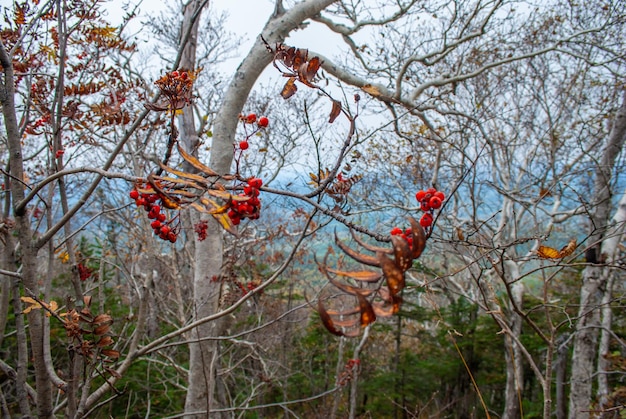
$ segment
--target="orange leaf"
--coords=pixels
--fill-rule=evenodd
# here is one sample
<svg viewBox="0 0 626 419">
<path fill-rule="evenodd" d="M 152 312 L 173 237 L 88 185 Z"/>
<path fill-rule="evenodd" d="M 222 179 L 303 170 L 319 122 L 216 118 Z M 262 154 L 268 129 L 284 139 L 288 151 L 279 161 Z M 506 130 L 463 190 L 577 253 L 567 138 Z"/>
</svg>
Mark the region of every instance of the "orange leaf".
<svg viewBox="0 0 626 419">
<path fill-rule="evenodd" d="M 362 294 L 357 294 L 359 305 L 361 311 L 360 322 L 362 327 L 366 326 L 373 323 L 376 319 L 376 315 L 371 305 L 364 296 L 360 295 Z"/>
<path fill-rule="evenodd" d="M 161 163 L 160 166 L 163 170 L 178 176 L 181 178 L 191 180 L 196 182 L 202 185 L 206 185 L 208 182 L 208 180 L 202 176 L 174 169 L 168 166 Z M 149 180 L 152 175 L 149 175 L 148 178 Z"/>
<path fill-rule="evenodd" d="M 297 86 L 295 84 L 295 77 L 291 77 L 284 86 L 281 92 L 281 96 L 285 99 L 289 98 L 295 94 L 297 90 Z"/>
<path fill-rule="evenodd" d="M 217 172 L 214 171 L 210 168 L 202 163 L 195 157 L 186 152 L 178 143 L 177 147 L 179 152 L 184 159 L 195 168 L 209 176 L 219 176 Z"/>
<path fill-rule="evenodd" d="M 401 292 L 405 285 L 405 281 L 404 274 L 392 260 L 380 252 L 377 256 L 387 282 L 388 287 L 390 292 L 393 296 L 397 295 Z"/>
<path fill-rule="evenodd" d="M 382 273 L 371 271 L 343 271 L 330 268 L 326 267 L 328 271 L 338 275 L 351 278 L 357 281 L 370 282 L 374 282 L 378 281 L 382 277 Z"/>
<path fill-rule="evenodd" d="M 343 332 L 335 328 L 333 321 L 329 314 L 326 311 L 320 298 L 318 301 L 318 312 L 323 323 L 327 330 L 331 333 L 337 336 L 344 336 Z"/>
<path fill-rule="evenodd" d="M 329 119 L 329 123 L 333 123 L 336 118 L 340 115 L 342 109 L 341 104 L 341 102 L 337 100 L 333 100 L 332 108 Z"/>
<path fill-rule="evenodd" d="M 371 84 L 367 84 L 363 86 L 362 87 L 361 89 L 365 92 L 373 96 L 379 96 L 381 95 L 380 90 L 376 87 L 371 85 Z"/>
<path fill-rule="evenodd" d="M 220 213 L 222 214 L 214 213 L 216 214 L 211 214 L 214 218 L 224 229 L 230 233 L 235 236 L 238 236 L 238 232 L 234 225 L 233 225 L 231 220 L 226 213 Z"/>
<path fill-rule="evenodd" d="M 537 249 L 537 253 L 540 258 L 549 259 L 560 259 L 565 257 L 573 253 L 577 246 L 576 239 L 571 239 L 569 243 L 560 250 L 557 250 L 551 247 L 545 246 L 541 246 Z"/>
</svg>

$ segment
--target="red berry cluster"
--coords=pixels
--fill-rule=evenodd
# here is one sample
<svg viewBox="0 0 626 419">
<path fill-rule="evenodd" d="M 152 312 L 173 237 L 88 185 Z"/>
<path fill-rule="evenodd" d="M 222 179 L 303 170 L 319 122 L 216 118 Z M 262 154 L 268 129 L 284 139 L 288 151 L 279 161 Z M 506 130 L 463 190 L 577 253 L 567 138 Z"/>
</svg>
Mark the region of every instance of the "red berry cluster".
<svg viewBox="0 0 626 419">
<path fill-rule="evenodd" d="M 433 221 L 433 217 L 434 211 L 440 209 L 445 199 L 444 193 L 433 188 L 430 188 L 426 190 L 421 190 L 416 193 L 416 198 L 420 206 L 421 210 L 425 212 L 420 220 L 420 225 L 426 229 L 431 228 Z"/>
<path fill-rule="evenodd" d="M 167 215 L 160 210 L 162 210 L 161 206 L 155 203 L 160 199 L 156 193 L 140 193 L 136 188 L 130 191 L 129 196 L 134 199 L 138 207 L 143 206 L 148 215 L 149 219 L 153 220 L 150 224 L 154 231 L 154 234 L 163 240 L 166 240 L 175 243 L 177 239 L 177 235 L 176 228 L 172 228 L 170 225 L 174 219 L 167 221 Z"/>
<path fill-rule="evenodd" d="M 195 223 L 194 230 L 198 236 L 198 240 L 200 241 L 204 241 L 205 240 L 207 236 L 207 232 L 208 224 L 206 220 L 201 220 L 201 221 L 196 224 Z"/>
<path fill-rule="evenodd" d="M 257 288 L 258 284 L 257 284 L 253 282 L 247 282 L 244 286 L 244 284 L 238 281 L 234 281 L 235 285 L 239 288 L 242 293 L 242 297 L 248 294 L 248 292 L 250 292 Z M 258 294 L 262 294 L 262 289 L 260 293 Z"/>
<path fill-rule="evenodd" d="M 79 275 L 81 281 L 85 281 L 90 278 L 93 273 L 93 270 L 87 266 L 82 264 L 83 263 L 77 263 L 77 268 Z"/>
<path fill-rule="evenodd" d="M 249 143 L 248 141 L 250 137 L 261 129 L 266 128 L 269 124 L 269 120 L 266 116 L 262 116 L 257 119 L 257 115 L 255 113 L 251 113 L 247 115 L 240 115 L 240 120 L 245 124 L 252 124 L 256 123 L 257 127 L 251 134 L 247 134 L 246 138 L 239 142 L 239 149 L 243 151 L 249 149 Z"/>
<path fill-rule="evenodd" d="M 264 182 L 259 178 L 251 178 L 247 180 L 247 184 L 244 188 L 242 193 L 238 195 L 249 199 L 240 201 L 232 200 L 231 207 L 228 212 L 228 215 L 234 225 L 239 225 L 242 219 L 246 218 L 255 219 L 259 219 L 261 204 L 259 197 L 260 192 L 259 190 Z"/>
<path fill-rule="evenodd" d="M 337 379 L 337 386 L 344 386 L 351 381 L 354 375 L 354 369 L 360 367 L 360 359 L 349 359 L 345 366 L 343 371 L 342 371 Z"/>
<path fill-rule="evenodd" d="M 395 236 L 396 235 L 400 236 L 407 241 L 410 247 L 412 247 L 413 243 L 413 233 L 411 228 L 408 228 L 403 231 L 400 227 L 395 227 L 391 230 L 390 234 Z"/>
</svg>

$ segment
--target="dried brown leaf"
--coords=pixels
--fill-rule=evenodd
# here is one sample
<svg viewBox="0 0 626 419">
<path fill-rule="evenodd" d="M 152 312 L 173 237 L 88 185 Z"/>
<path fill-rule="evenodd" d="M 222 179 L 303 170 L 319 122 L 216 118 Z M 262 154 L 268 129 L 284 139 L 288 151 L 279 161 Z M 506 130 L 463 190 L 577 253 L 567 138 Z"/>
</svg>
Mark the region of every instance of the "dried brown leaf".
<svg viewBox="0 0 626 419">
<path fill-rule="evenodd" d="M 182 157 L 191 165 L 195 168 L 203 173 L 208 176 L 218 176 L 218 173 L 213 170 L 199 161 L 196 157 L 188 153 L 178 144 L 178 150 Z"/>
<path fill-rule="evenodd" d="M 380 266 L 378 258 L 373 256 L 361 254 L 357 252 L 339 240 L 338 236 L 335 233 L 335 239 L 336 243 L 341 250 L 353 259 L 366 265 L 379 267 Z"/>
<path fill-rule="evenodd" d="M 369 271 L 365 270 L 361 271 L 344 271 L 335 269 L 328 267 L 325 268 L 334 274 L 342 276 L 351 278 L 357 281 L 368 282 L 375 282 L 381 279 L 383 273 L 373 271 Z"/>
<path fill-rule="evenodd" d="M 295 84 L 296 77 L 290 77 L 284 86 L 281 92 L 281 96 L 285 99 L 289 98 L 295 94 L 297 90 L 297 86 Z"/>
<path fill-rule="evenodd" d="M 361 313 L 360 318 L 360 323 L 362 327 L 372 324 L 376 319 L 376 315 L 371 305 L 367 299 L 361 294 L 357 294 L 357 296 Z"/>
<path fill-rule="evenodd" d="M 394 251 L 395 261 L 396 266 L 402 271 L 405 272 L 412 266 L 412 262 L 413 260 L 411 250 L 407 241 L 407 240 L 399 236 L 393 235 L 391 239 Z"/>
<path fill-rule="evenodd" d="M 412 251 L 412 258 L 416 259 L 420 257 L 426 245 L 426 234 L 423 228 L 414 218 L 410 217 L 409 220 L 411 226 L 413 238 Z"/>
<path fill-rule="evenodd" d="M 339 336 L 344 336 L 344 333 L 336 328 L 335 329 L 334 323 L 330 315 L 326 311 L 320 298 L 318 301 L 318 312 L 323 323 L 327 330 L 334 335 Z"/>
<path fill-rule="evenodd" d="M 102 349 L 101 354 L 111 358 L 119 358 L 120 356 L 120 352 L 116 350 L 110 349 Z"/>
<path fill-rule="evenodd" d="M 403 271 L 395 264 L 396 263 L 384 254 L 378 252 L 377 256 L 384 275 L 386 279 L 389 290 L 392 296 L 398 295 L 401 292 L 405 285 L 405 279 Z"/>
<path fill-rule="evenodd" d="M 97 327 L 93 330 L 93 334 L 97 336 L 101 336 L 104 335 L 110 331 L 110 324 L 104 324 Z"/>
<path fill-rule="evenodd" d="M 114 341 L 111 336 L 102 336 L 98 341 L 96 345 L 101 348 L 107 346 L 111 345 L 115 342 Z"/>
<path fill-rule="evenodd" d="M 341 102 L 337 100 L 333 100 L 332 103 L 332 107 L 329 119 L 329 123 L 333 123 L 335 120 L 340 114 L 342 109 Z"/>
<path fill-rule="evenodd" d="M 107 323 L 110 324 L 113 322 L 113 317 L 108 314 L 99 314 L 92 320 L 92 324 L 96 325 L 103 324 Z"/>
</svg>

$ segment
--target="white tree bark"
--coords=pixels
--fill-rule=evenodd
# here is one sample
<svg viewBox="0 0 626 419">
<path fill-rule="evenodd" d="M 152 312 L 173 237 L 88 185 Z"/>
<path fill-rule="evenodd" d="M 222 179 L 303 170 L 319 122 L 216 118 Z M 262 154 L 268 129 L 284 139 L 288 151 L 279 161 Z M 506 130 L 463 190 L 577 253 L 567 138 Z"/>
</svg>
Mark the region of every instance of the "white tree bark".
<svg viewBox="0 0 626 419">
<path fill-rule="evenodd" d="M 589 418 L 589 410 L 592 399 L 592 380 L 598 342 L 598 335 L 601 324 L 600 319 L 601 305 L 607 292 L 608 274 L 604 273 L 608 268 L 601 262 L 605 257 L 601 252 L 606 235 L 605 230 L 608 223 L 608 215 L 611 210 L 611 176 L 618 153 L 622 150 L 626 136 L 626 91 L 621 106 L 616 114 L 600 166 L 596 174 L 594 197 L 594 211 L 591 218 L 592 226 L 592 233 L 589 241 L 593 247 L 587 253 L 587 262 L 590 263 L 583 272 L 583 283 L 581 288 L 580 303 L 574 341 L 569 408 L 569 418 L 585 419 Z"/>
<path fill-rule="evenodd" d="M 271 62 L 272 58 L 259 37 L 238 68 L 225 93 L 224 98 L 215 120 L 209 165 L 214 170 L 222 174 L 230 173 L 233 157 L 233 146 L 239 116 L 255 83 L 262 72 Z M 196 240 L 194 282 L 194 321 L 217 313 L 219 299 L 219 282 L 212 281 L 212 277 L 219 277 L 223 261 L 223 230 L 214 222 L 208 222 L 207 239 L 201 242 Z M 217 417 L 214 413 L 208 413 L 215 405 L 214 397 L 215 393 L 216 375 L 215 370 L 219 357 L 215 344 L 205 340 L 190 346 L 190 370 L 189 385 L 185 408 L 186 418 Z M 272 45 L 277 42 L 282 42 L 290 32 L 297 28 L 306 20 L 318 14 L 337 0 L 306 0 L 297 3 L 294 7 L 288 10 L 283 10 L 282 3 L 278 0 L 274 15 L 270 17 L 262 32 L 264 38 Z M 212 322 L 197 328 L 194 336 L 197 340 L 221 334 L 219 323 Z"/>
<path fill-rule="evenodd" d="M 609 371 L 609 362 L 606 357 L 609 352 L 611 337 L 610 331 L 612 323 L 612 310 L 610 306 L 610 302 L 612 298 L 614 275 L 610 267 L 616 259 L 618 254 L 618 245 L 623 239 L 626 222 L 626 190 L 622 195 L 620 202 L 606 233 L 606 238 L 602 244 L 602 253 L 607 255 L 607 264 L 610 266 L 604 269 L 603 274 L 608 276 L 607 281 L 607 289 L 603 299 L 601 317 L 601 323 L 600 340 L 598 352 L 598 387 L 597 394 L 601 408 L 606 407 L 610 390 L 609 388 L 607 372 Z"/>
</svg>

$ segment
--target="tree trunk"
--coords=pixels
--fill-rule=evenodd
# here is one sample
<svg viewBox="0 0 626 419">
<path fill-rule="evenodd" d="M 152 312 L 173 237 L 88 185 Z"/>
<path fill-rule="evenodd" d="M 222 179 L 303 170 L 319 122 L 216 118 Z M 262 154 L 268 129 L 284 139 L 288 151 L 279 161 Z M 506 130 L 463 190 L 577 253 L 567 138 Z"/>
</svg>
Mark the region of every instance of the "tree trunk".
<svg viewBox="0 0 626 419">
<path fill-rule="evenodd" d="M 240 65 L 225 93 L 223 101 L 215 120 L 209 165 L 212 169 L 221 174 L 230 173 L 233 157 L 233 145 L 240 114 L 251 90 L 261 73 L 271 62 L 272 57 L 258 37 L 254 45 Z M 219 300 L 219 282 L 210 280 L 220 275 L 223 259 L 223 230 L 214 222 L 209 222 L 206 241 L 196 242 L 194 284 L 194 315 L 197 320 L 216 313 Z M 215 366 L 218 359 L 216 343 L 209 341 L 201 341 L 190 346 L 190 368 L 189 385 L 185 407 L 186 417 L 207 417 L 212 405 L 215 388 Z M 271 44 L 283 41 L 290 32 L 298 27 L 306 20 L 314 16 L 337 0 L 307 0 L 298 3 L 288 11 L 283 11 L 281 6 L 276 8 L 276 12 L 268 21 L 262 33 L 265 39 Z M 198 327 L 192 336 L 197 339 L 201 339 L 221 334 L 219 323 L 214 322 Z M 204 412 L 194 416 L 193 412 Z"/>
<path fill-rule="evenodd" d="M 507 334 L 504 335 L 506 370 L 505 405 L 502 417 L 504 419 L 516 419 L 521 417 L 521 412 L 520 407 L 522 399 L 523 383 L 523 356 L 519 347 L 515 341 Z M 511 308 L 508 318 L 510 330 L 518 339 L 521 336 L 523 319 Z M 521 307 L 524 293 L 522 281 L 517 280 L 511 287 L 511 297 L 517 306 Z M 515 266 L 515 272 L 509 277 L 514 279 L 519 277 L 519 272 L 516 264 L 509 263 Z"/>
<path fill-rule="evenodd" d="M 600 334 L 600 340 L 598 352 L 598 388 L 597 393 L 600 404 L 600 408 L 608 407 L 608 398 L 610 392 L 607 375 L 609 367 L 609 362 L 606 357 L 610 350 L 612 317 L 612 310 L 610 304 L 612 298 L 612 294 L 614 279 L 614 274 L 608 267 L 604 269 L 604 274 L 608 276 L 607 283 L 607 289 L 603 301 L 601 316 L 602 327 Z M 618 246 L 623 237 L 626 220 L 626 190 L 622 195 L 619 205 L 605 236 L 606 237 L 602 244 L 602 253 L 607 255 L 607 264 L 612 265 L 616 259 L 618 251 Z"/>
<path fill-rule="evenodd" d="M 611 180 L 615 161 L 623 146 L 626 136 L 626 91 L 621 106 L 616 114 L 606 147 L 603 154 L 601 164 L 596 173 L 594 196 L 594 211 L 591 217 L 591 236 L 589 241 L 592 247 L 586 252 L 588 265 L 583 272 L 583 278 L 572 360 L 572 370 L 569 409 L 569 417 L 580 419 L 589 419 L 589 410 L 592 399 L 592 381 L 600 322 L 600 308 L 607 289 L 608 276 L 605 272 L 606 268 L 602 263 L 605 257 L 601 251 L 611 207 Z"/>
</svg>

